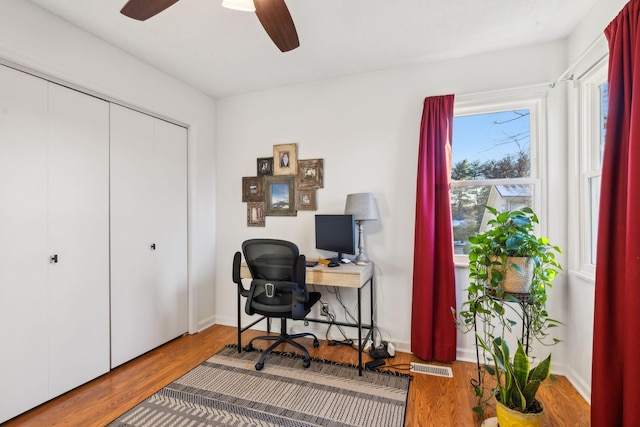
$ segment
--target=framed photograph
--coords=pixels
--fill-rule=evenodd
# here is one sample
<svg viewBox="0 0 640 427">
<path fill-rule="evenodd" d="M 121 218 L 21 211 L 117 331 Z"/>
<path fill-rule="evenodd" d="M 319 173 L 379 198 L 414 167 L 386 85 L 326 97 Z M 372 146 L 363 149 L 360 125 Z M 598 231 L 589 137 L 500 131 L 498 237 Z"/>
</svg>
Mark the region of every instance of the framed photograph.
<svg viewBox="0 0 640 427">
<path fill-rule="evenodd" d="M 264 181 L 263 177 L 242 177 L 242 202 L 264 202 Z"/>
<path fill-rule="evenodd" d="M 297 184 L 297 188 L 300 189 L 323 188 L 323 159 L 312 159 L 310 160 L 298 160 Z"/>
<path fill-rule="evenodd" d="M 273 157 L 269 157 L 267 158 L 257 158 L 257 175 L 260 176 L 269 175 L 273 175 Z"/>
<path fill-rule="evenodd" d="M 265 213 L 264 209 L 265 205 L 264 202 L 247 202 L 247 226 L 260 227 L 265 227 Z"/>
<path fill-rule="evenodd" d="M 313 211 L 317 210 L 316 199 L 316 189 L 300 189 L 298 188 L 296 192 L 297 208 L 299 210 L 308 210 Z"/>
<path fill-rule="evenodd" d="M 296 203 L 295 192 L 295 176 L 266 176 L 265 187 L 266 216 L 296 216 L 297 212 L 295 208 Z"/>
<path fill-rule="evenodd" d="M 297 173 L 297 143 L 288 144 L 273 145 L 273 175 L 291 175 L 295 176 Z"/>
</svg>

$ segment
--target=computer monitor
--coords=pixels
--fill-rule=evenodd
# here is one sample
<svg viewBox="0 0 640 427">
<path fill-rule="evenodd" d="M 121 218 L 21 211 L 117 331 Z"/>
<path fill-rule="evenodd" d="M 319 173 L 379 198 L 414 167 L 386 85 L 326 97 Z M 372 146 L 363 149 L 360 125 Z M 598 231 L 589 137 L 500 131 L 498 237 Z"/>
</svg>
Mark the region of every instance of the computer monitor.
<svg viewBox="0 0 640 427">
<path fill-rule="evenodd" d="M 339 262 L 343 257 L 344 254 L 356 254 L 355 231 L 355 222 L 354 215 L 324 215 L 315 215 L 315 229 L 316 249 L 329 251 L 337 253 L 337 257 L 332 259 Z"/>
</svg>

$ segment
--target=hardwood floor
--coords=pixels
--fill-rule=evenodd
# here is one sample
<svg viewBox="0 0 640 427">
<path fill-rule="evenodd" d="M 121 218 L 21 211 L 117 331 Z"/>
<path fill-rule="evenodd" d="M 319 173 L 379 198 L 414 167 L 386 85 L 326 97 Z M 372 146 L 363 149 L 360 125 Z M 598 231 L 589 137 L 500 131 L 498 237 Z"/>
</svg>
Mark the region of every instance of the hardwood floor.
<svg viewBox="0 0 640 427">
<path fill-rule="evenodd" d="M 153 393 L 199 364 L 221 349 L 226 344 L 236 342 L 236 329 L 232 327 L 215 325 L 200 333 L 179 338 L 167 344 L 117 368 L 97 379 L 65 394 L 5 423 L 2 427 L 25 426 L 103 426 L 111 421 Z M 475 402 L 469 380 L 475 373 L 475 364 L 454 361 L 451 365 L 454 375 L 453 379 L 420 374 L 414 374 L 409 393 L 406 420 L 406 427 L 451 426 L 467 427 L 480 424 L 471 409 Z M 559 377 L 557 382 L 540 390 L 539 395 L 546 408 L 542 426 L 590 426 L 589 406 L 564 377 Z M 305 343 L 313 356 L 341 362 L 357 363 L 357 353 L 353 348 L 342 346 L 329 346 L 323 341 L 318 349 L 312 348 L 310 340 Z M 387 360 L 395 365 L 407 364 L 413 361 L 422 362 L 413 355 L 397 352 L 395 357 Z M 257 331 L 247 331 L 243 336 L 243 343 L 252 336 L 264 333 Z M 293 348 L 281 347 L 285 351 L 293 351 Z"/>
</svg>

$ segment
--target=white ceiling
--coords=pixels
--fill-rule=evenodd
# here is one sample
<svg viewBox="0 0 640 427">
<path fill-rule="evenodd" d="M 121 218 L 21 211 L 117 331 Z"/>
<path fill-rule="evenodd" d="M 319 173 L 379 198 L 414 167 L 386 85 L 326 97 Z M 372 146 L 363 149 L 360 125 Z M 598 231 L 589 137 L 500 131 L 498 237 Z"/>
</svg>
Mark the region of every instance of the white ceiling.
<svg viewBox="0 0 640 427">
<path fill-rule="evenodd" d="M 163 12 L 144 22 L 135 21 L 118 13 L 127 0 L 29 0 L 34 3 L 215 98 L 400 66 L 436 61 L 565 38 L 598 0 L 288 0 L 287 4 L 297 28 L 301 47 L 286 53 L 280 52 L 267 36 L 254 13 L 240 12 L 223 8 L 220 0 L 182 0 Z"/>
</svg>

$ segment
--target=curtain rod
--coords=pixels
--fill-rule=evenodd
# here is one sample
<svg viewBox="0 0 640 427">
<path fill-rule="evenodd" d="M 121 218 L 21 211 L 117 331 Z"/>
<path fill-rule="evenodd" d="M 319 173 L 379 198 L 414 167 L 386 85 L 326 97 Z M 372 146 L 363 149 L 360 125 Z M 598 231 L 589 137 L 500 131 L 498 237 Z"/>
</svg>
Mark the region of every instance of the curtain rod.
<svg viewBox="0 0 640 427">
<path fill-rule="evenodd" d="M 601 33 L 578 57 L 570 66 L 566 68 L 564 72 L 552 83 L 550 85 L 551 88 L 554 88 L 557 84 L 561 82 L 573 80 L 574 78 L 572 73 L 569 77 L 568 75 L 591 51 L 604 37 L 604 33 Z M 601 62 L 603 58 L 600 58 L 596 63 L 596 64 Z M 592 65 L 589 70 L 590 70 L 594 67 Z M 584 77 L 584 74 L 580 75 Z"/>
</svg>

